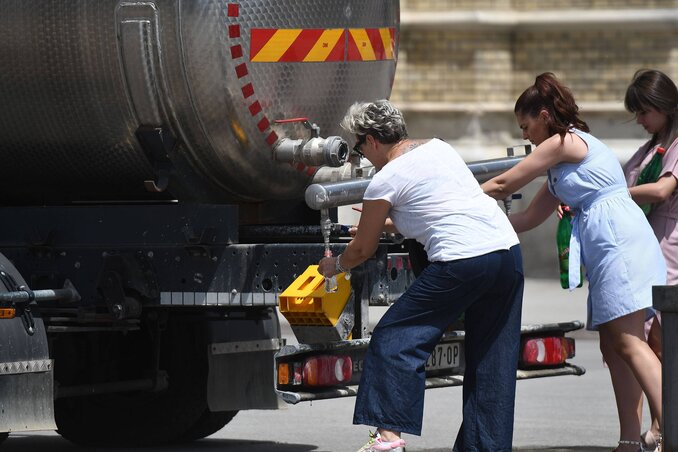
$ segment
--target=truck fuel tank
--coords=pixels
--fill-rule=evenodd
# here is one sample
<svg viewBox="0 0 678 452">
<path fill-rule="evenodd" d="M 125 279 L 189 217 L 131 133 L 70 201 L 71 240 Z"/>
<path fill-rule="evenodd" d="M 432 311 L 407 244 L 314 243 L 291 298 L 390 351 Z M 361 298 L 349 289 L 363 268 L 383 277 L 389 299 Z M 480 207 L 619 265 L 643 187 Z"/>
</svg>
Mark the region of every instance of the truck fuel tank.
<svg viewBox="0 0 678 452">
<path fill-rule="evenodd" d="M 135 2 L 116 0 L 32 0 L 28 2 L 0 0 L 0 65 L 3 69 L 0 82 L 0 202 L 13 205 L 101 200 L 144 200 L 175 199 L 202 202 L 251 202 L 300 199 L 317 168 L 306 163 L 276 160 L 273 149 L 281 139 L 299 140 L 309 136 L 302 124 L 275 121 L 304 116 L 317 125 L 323 136 L 342 135 L 338 124 L 351 102 L 389 97 L 397 59 L 399 4 L 398 0 L 233 0 L 154 0 Z"/>
</svg>

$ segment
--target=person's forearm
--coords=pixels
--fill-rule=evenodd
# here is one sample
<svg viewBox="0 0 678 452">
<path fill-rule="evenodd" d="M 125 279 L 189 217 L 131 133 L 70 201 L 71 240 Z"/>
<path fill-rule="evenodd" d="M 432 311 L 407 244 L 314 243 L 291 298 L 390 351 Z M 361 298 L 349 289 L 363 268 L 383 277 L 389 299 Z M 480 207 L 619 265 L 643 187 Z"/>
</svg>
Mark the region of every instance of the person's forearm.
<svg viewBox="0 0 678 452">
<path fill-rule="evenodd" d="M 337 257 L 327 257 L 321 260 L 319 266 L 319 272 L 327 277 L 342 271 L 346 271 L 359 265 L 371 257 L 375 252 L 379 244 L 379 237 L 388 218 L 388 213 L 391 206 L 387 201 L 381 200 L 364 201 L 363 212 L 354 238 L 349 243 L 341 255 Z"/>
<path fill-rule="evenodd" d="M 631 187 L 630 186 L 629 191 L 634 201 L 639 204 L 643 204 L 663 202 L 670 197 L 672 191 L 665 187 L 660 183 L 655 182 Z"/>
<path fill-rule="evenodd" d="M 319 264 L 318 272 L 328 278 L 329 277 L 345 271 L 349 271 L 353 268 L 359 265 L 374 255 L 378 245 L 378 239 L 373 245 L 367 245 L 363 246 L 354 239 L 347 246 L 343 253 L 336 256 L 322 258 Z"/>
<path fill-rule="evenodd" d="M 377 246 L 369 247 L 363 247 L 353 239 L 347 246 L 343 253 L 341 253 L 341 258 L 340 262 L 342 267 L 347 270 L 355 267 L 361 264 L 374 255 Z"/>
<path fill-rule="evenodd" d="M 521 233 L 531 229 L 527 221 L 526 217 L 525 212 L 520 212 L 509 215 L 509 220 L 514 229 L 517 233 Z"/>
<path fill-rule="evenodd" d="M 497 200 L 501 200 L 507 198 L 511 194 L 506 192 L 504 185 L 501 182 L 498 177 L 496 177 L 481 184 L 481 189 L 489 196 Z"/>
<path fill-rule="evenodd" d="M 390 218 L 386 218 L 383 228 L 383 232 L 396 234 L 399 233 L 399 232 L 394 224 Z M 357 226 L 352 226 L 349 230 L 350 234 L 351 233 L 354 237 L 357 230 Z M 362 212 L 362 208 L 354 207 L 352 208 L 358 212 Z"/>
</svg>

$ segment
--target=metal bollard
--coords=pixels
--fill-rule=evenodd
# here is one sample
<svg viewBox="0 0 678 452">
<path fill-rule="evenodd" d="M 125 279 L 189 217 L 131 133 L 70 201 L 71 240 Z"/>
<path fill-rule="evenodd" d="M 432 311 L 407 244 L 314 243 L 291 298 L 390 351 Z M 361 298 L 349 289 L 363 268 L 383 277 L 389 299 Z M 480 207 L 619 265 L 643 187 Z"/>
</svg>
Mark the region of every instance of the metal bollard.
<svg viewBox="0 0 678 452">
<path fill-rule="evenodd" d="M 661 312 L 662 318 L 662 399 L 664 451 L 678 451 L 678 285 L 672 286 L 653 286 L 653 306 Z"/>
</svg>

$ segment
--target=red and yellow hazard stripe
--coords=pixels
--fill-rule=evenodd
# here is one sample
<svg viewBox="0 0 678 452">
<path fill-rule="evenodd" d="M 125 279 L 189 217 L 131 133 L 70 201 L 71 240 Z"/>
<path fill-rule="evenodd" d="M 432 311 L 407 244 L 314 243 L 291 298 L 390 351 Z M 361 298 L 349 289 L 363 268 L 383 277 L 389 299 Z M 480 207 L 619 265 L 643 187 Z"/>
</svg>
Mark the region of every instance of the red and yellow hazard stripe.
<svg viewBox="0 0 678 452">
<path fill-rule="evenodd" d="M 378 28 L 366 29 L 252 29 L 250 43 L 250 62 L 321 62 L 394 60 L 395 38 L 395 28 Z M 346 47 L 348 43 L 348 52 Z"/>
<path fill-rule="evenodd" d="M 363 61 L 390 60 L 394 59 L 395 39 L 395 28 L 360 28 L 356 29 L 349 29 L 348 55 L 347 57 L 348 61 Z"/>
<path fill-rule="evenodd" d="M 250 61 L 255 62 L 310 62 L 339 61 L 343 60 L 345 51 L 345 30 L 341 29 L 251 29 Z"/>
</svg>

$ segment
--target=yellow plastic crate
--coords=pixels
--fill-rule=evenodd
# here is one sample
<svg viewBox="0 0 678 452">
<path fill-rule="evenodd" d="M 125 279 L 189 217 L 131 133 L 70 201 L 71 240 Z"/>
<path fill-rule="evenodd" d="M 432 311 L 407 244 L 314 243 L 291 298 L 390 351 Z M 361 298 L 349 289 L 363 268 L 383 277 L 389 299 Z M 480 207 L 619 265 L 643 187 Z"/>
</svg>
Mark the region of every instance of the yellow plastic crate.
<svg viewBox="0 0 678 452">
<path fill-rule="evenodd" d="M 326 293 L 324 289 L 325 278 L 319 273 L 317 265 L 312 265 L 279 295 L 279 309 L 291 325 L 328 326 L 335 326 L 349 298 L 351 290 L 350 282 L 345 277 L 345 273 L 337 274 L 338 290 L 334 293 Z"/>
</svg>

